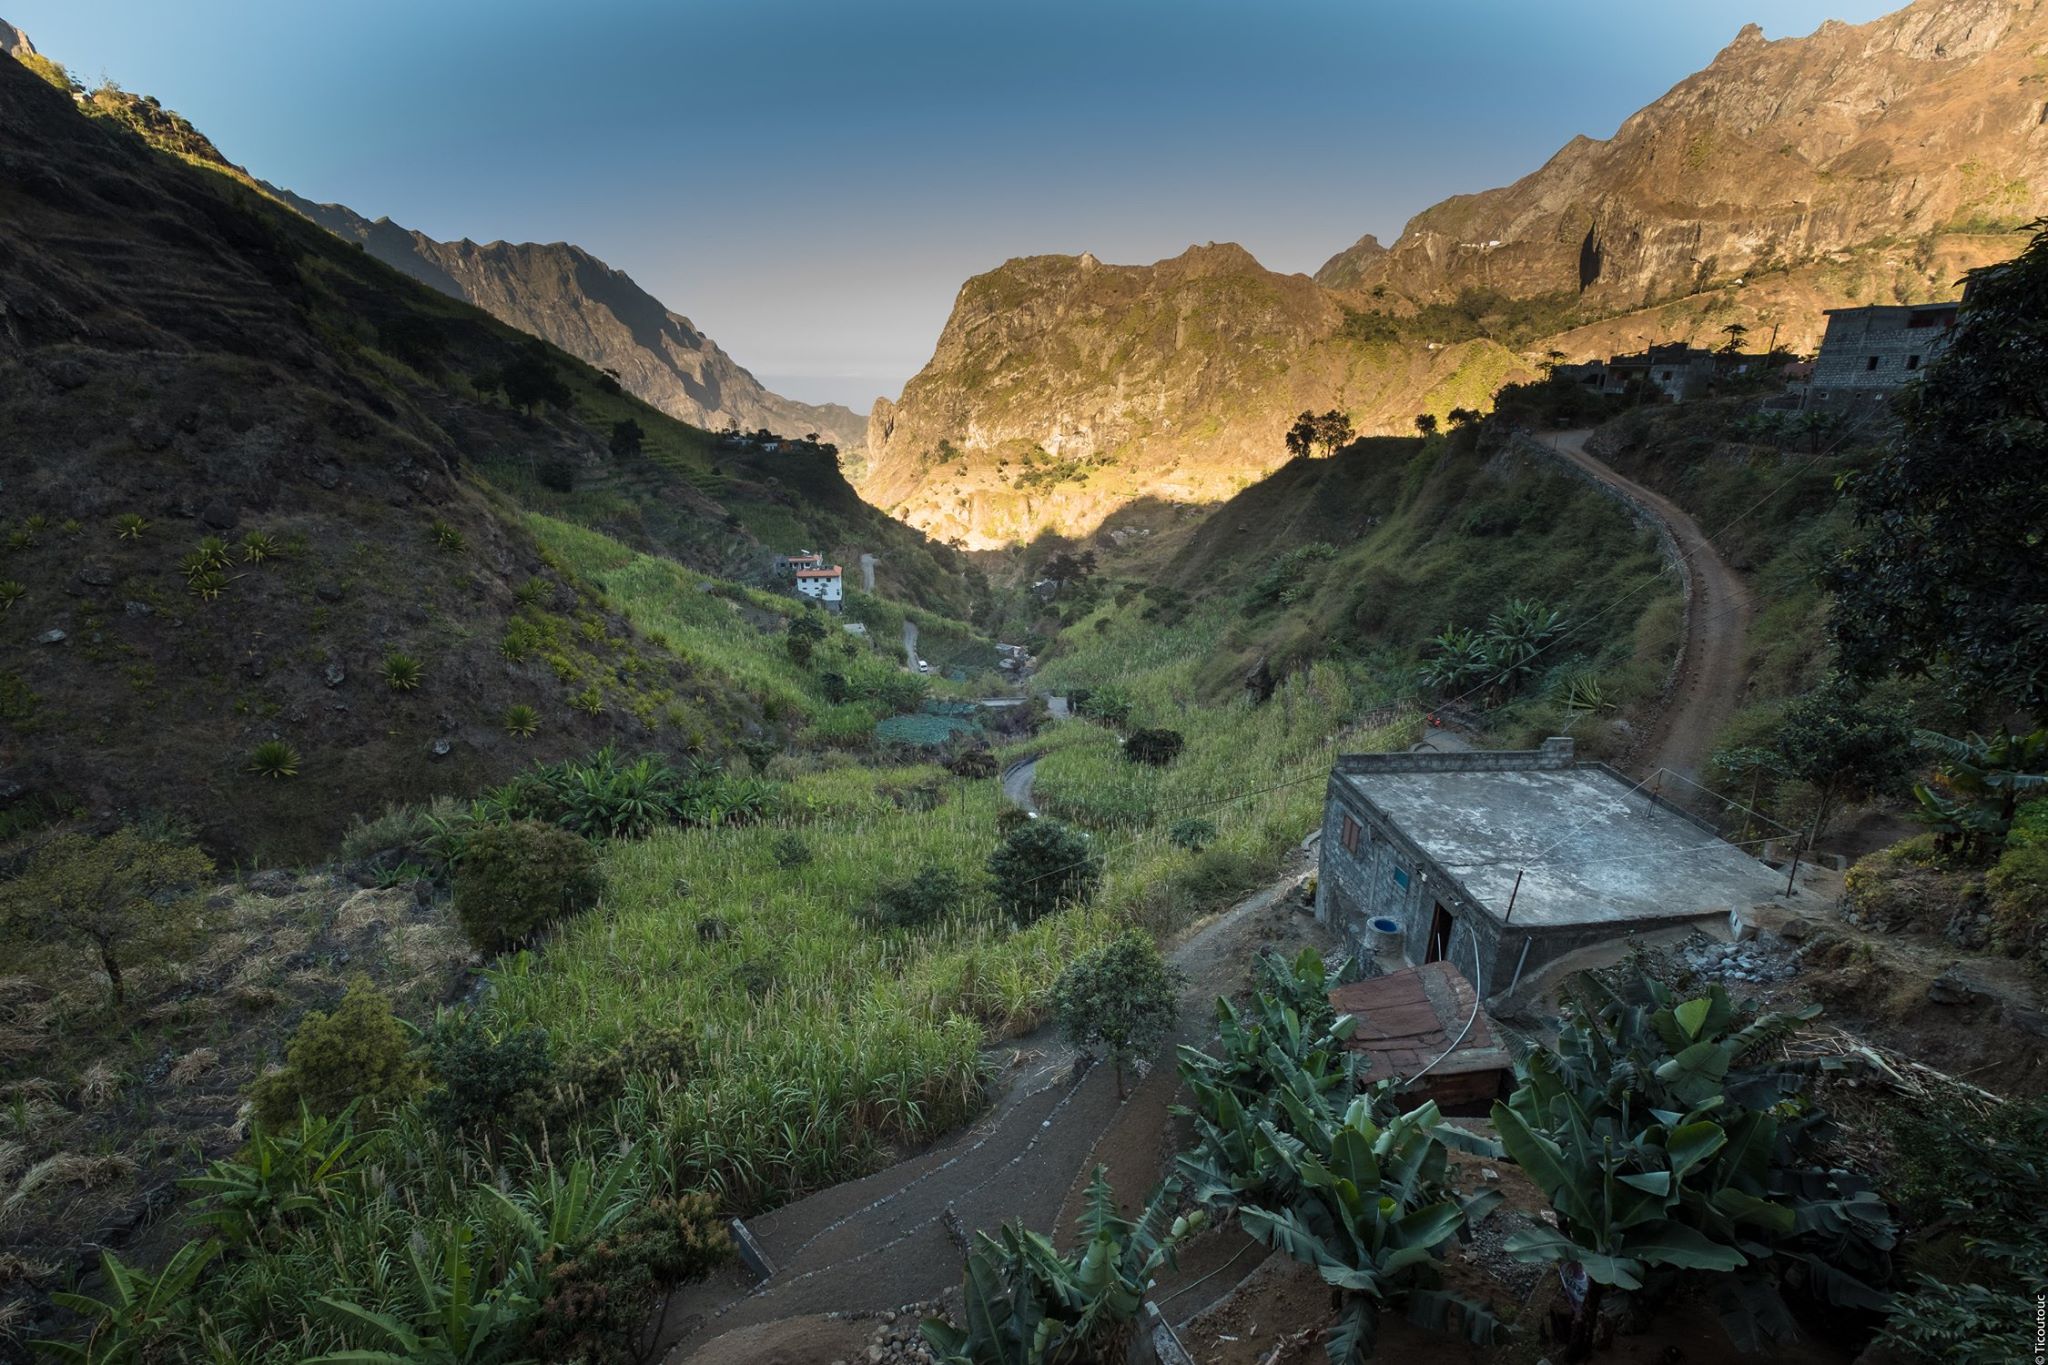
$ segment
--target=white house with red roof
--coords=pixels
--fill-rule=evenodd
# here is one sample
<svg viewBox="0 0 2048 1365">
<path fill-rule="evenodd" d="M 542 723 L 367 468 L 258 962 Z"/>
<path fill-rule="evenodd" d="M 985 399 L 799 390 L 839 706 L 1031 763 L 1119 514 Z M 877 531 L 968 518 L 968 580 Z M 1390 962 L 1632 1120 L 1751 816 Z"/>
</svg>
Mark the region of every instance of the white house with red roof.
<svg viewBox="0 0 2048 1365">
<path fill-rule="evenodd" d="M 840 566 L 835 565 L 827 567 L 797 568 L 794 574 L 796 589 L 799 595 L 821 603 L 828 610 L 836 613 L 842 610 L 843 594 L 842 571 Z"/>
</svg>

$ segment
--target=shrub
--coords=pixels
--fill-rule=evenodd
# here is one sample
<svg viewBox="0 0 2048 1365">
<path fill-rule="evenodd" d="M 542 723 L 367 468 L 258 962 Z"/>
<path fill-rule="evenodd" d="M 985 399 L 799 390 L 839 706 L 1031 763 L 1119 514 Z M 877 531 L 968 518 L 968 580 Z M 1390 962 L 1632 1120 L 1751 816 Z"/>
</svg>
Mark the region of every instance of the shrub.
<svg viewBox="0 0 2048 1365">
<path fill-rule="evenodd" d="M 1217 831 L 1213 822 L 1197 817 L 1190 817 L 1176 821 L 1168 830 L 1168 840 L 1173 846 L 1191 852 L 1199 853 L 1216 839 Z"/>
<path fill-rule="evenodd" d="M 297 1121 L 302 1109 L 316 1117 L 332 1117 L 355 1102 L 377 1107 L 404 1101 L 421 1089 L 423 1076 L 403 1025 L 393 1015 L 390 1001 L 364 976 L 353 980 L 342 1002 L 331 1015 L 317 1011 L 305 1015 L 287 1048 L 285 1067 L 258 1079 L 251 1091 L 258 1119 L 268 1127 L 283 1128 Z"/>
<path fill-rule="evenodd" d="M 1991 902 L 1993 938 L 1997 946 L 2011 955 L 2027 957 L 2035 966 L 2048 971 L 2048 845 L 2030 844 L 2009 847 L 1985 876 L 1985 887 Z"/>
<path fill-rule="evenodd" d="M 227 585 L 227 577 L 216 569 L 203 569 L 191 574 L 188 579 L 188 590 L 203 600 L 210 601 L 219 597 Z"/>
<path fill-rule="evenodd" d="M 464 1013 L 438 1025 L 428 1040 L 429 1063 L 436 1085 L 424 1104 L 429 1119 L 449 1132 L 492 1130 L 510 1133 L 522 1133 L 541 1110 L 541 1098 L 554 1069 L 547 1032 L 533 1027 L 494 1038 L 472 1014 Z"/>
<path fill-rule="evenodd" d="M 573 708 L 591 716 L 597 716 L 604 711 L 602 693 L 595 684 L 590 684 L 570 698 L 570 704 Z"/>
<path fill-rule="evenodd" d="M 1052 990 L 1053 1012 L 1067 1041 L 1082 1052 L 1106 1051 L 1116 1070 L 1119 1098 L 1123 1097 L 1125 1064 L 1155 1052 L 1165 1039 L 1178 1013 L 1178 993 L 1185 976 L 1165 962 L 1148 936 L 1128 930 L 1111 942 L 1079 956 L 1062 971 Z"/>
<path fill-rule="evenodd" d="M 553 457 L 541 462 L 537 472 L 538 480 L 544 488 L 560 493 L 568 493 L 574 490 L 578 466 L 567 458 Z"/>
<path fill-rule="evenodd" d="M 1120 685 L 1112 685 L 1090 689 L 1077 689 L 1073 694 L 1075 709 L 1083 716 L 1114 727 L 1120 727 L 1128 722 L 1134 703 L 1128 689 Z"/>
<path fill-rule="evenodd" d="M 273 536 L 261 531 L 251 531 L 245 535 L 242 544 L 242 555 L 245 562 L 252 563 L 261 563 L 269 559 L 279 557 L 283 551 Z"/>
<path fill-rule="evenodd" d="M 423 667 L 419 660 L 402 652 L 394 652 L 387 655 L 383 662 L 382 675 L 388 687 L 395 691 L 409 691 L 417 689 L 423 677 Z"/>
<path fill-rule="evenodd" d="M 990 857 L 988 867 L 998 905 L 1021 923 L 1028 923 L 1066 904 L 1085 902 L 1099 886 L 1103 873 L 1102 859 L 1082 833 L 1056 821 L 1040 819 L 1013 830 Z"/>
<path fill-rule="evenodd" d="M 521 703 L 508 706 L 502 717 L 502 723 L 507 733 L 515 737 L 529 737 L 536 733 L 540 719 L 538 711 L 530 705 Z"/>
<path fill-rule="evenodd" d="M 115 518 L 116 535 L 120 539 L 139 539 L 151 524 L 148 519 L 137 513 L 122 513 Z"/>
<path fill-rule="evenodd" d="M 478 949 L 490 955 L 520 943 L 554 921 L 578 914 L 594 905 L 602 890 L 595 847 L 586 839 L 560 827 L 530 820 L 483 824 L 468 833 L 453 884 L 454 909 L 467 935 Z"/>
<path fill-rule="evenodd" d="M 802 867 L 812 862 L 814 855 L 808 843 L 797 833 L 787 832 L 777 836 L 771 844 L 771 855 L 778 866 L 787 869 Z"/>
<path fill-rule="evenodd" d="M 248 769 L 258 776 L 275 779 L 287 779 L 299 775 L 300 754 L 291 744 L 280 739 L 272 739 L 260 743 L 251 751 Z"/>
<path fill-rule="evenodd" d="M 546 1251 L 538 1262 L 547 1286 L 530 1343 L 541 1358 L 564 1365 L 601 1365 L 640 1358 L 641 1341 L 661 1296 L 678 1285 L 703 1278 L 732 1257 L 732 1241 L 712 1199 L 700 1193 L 640 1203 L 597 1237 L 577 1247 Z"/>
<path fill-rule="evenodd" d="M 952 758 L 947 765 L 950 772 L 961 778 L 976 780 L 996 777 L 999 766 L 993 753 L 984 748 L 972 748 L 964 750 Z"/>
<path fill-rule="evenodd" d="M 458 529 L 444 520 L 436 517 L 431 524 L 431 535 L 437 547 L 445 552 L 458 552 L 464 547 L 464 538 Z"/>
<path fill-rule="evenodd" d="M 0 610 L 9 609 L 26 594 L 26 587 L 18 581 L 9 579 L 0 582 Z"/>
<path fill-rule="evenodd" d="M 1154 766 L 1168 766 L 1177 758 L 1184 747 L 1184 739 L 1180 732 L 1168 729 L 1140 729 L 1131 734 L 1125 742 L 1123 751 L 1126 759 Z"/>
<path fill-rule="evenodd" d="M 877 890 L 871 913 L 876 922 L 893 928 L 922 928 L 938 922 L 953 914 L 964 901 L 967 890 L 965 880 L 954 869 L 928 864 L 909 877 L 883 883 Z"/>
<path fill-rule="evenodd" d="M 514 592 L 515 599 L 520 605 L 533 606 L 542 603 L 550 596 L 553 590 L 553 584 L 547 579 L 540 577 L 531 577 L 524 581 Z"/>
<path fill-rule="evenodd" d="M 199 569 L 227 570 L 232 564 L 232 556 L 225 539 L 217 535 L 209 535 L 202 538 L 193 554 L 188 557 L 188 565 L 195 566 Z"/>
</svg>

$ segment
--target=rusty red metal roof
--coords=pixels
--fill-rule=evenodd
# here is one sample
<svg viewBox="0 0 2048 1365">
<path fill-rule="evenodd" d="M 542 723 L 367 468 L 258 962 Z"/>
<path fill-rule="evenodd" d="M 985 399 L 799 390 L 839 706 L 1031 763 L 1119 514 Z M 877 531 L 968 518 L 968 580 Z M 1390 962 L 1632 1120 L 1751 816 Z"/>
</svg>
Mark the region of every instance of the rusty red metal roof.
<svg viewBox="0 0 2048 1365">
<path fill-rule="evenodd" d="M 1441 960 L 1340 986 L 1328 995 L 1334 1008 L 1358 1019 L 1358 1027 L 1345 1046 L 1366 1060 L 1365 1080 L 1406 1078 L 1431 1068 L 1413 1092 L 1418 1099 L 1434 1097 L 1447 1112 L 1487 1104 L 1506 1087 L 1513 1064 L 1483 1009 L 1474 1017 L 1476 995 L 1470 983 L 1447 962 Z"/>
</svg>

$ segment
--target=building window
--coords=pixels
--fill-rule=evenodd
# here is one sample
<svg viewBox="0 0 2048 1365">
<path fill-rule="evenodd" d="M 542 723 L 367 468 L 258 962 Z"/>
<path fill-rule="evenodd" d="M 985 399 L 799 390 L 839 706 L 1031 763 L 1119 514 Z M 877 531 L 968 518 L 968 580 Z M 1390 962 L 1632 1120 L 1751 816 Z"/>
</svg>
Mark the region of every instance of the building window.
<svg viewBox="0 0 2048 1365">
<path fill-rule="evenodd" d="M 1874 355 L 1867 358 L 1866 367 L 1866 371 L 1874 371 L 1878 368 L 1879 362 L 1879 357 Z"/>
<path fill-rule="evenodd" d="M 1360 846 L 1362 830 L 1358 821 L 1347 813 L 1342 816 L 1340 840 L 1341 845 L 1346 852 L 1356 855 Z"/>
<path fill-rule="evenodd" d="M 1918 370 L 1921 359 L 1919 355 L 1909 355 L 1906 366 L 1909 371 Z"/>
<path fill-rule="evenodd" d="M 1393 870 L 1393 879 L 1397 887 L 1405 891 L 1410 887 L 1410 875 L 1406 870 L 1396 866 Z"/>
</svg>

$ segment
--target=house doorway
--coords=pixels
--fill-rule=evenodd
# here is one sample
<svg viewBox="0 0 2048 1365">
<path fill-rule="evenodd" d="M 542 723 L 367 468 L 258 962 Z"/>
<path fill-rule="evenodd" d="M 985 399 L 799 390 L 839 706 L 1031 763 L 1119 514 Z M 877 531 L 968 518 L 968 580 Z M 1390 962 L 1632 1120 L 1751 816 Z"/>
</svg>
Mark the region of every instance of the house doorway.
<svg viewBox="0 0 2048 1365">
<path fill-rule="evenodd" d="M 1451 913 L 1440 903 L 1436 903 L 1426 947 L 1425 963 L 1443 960 L 1448 954 L 1454 923 Z"/>
</svg>

